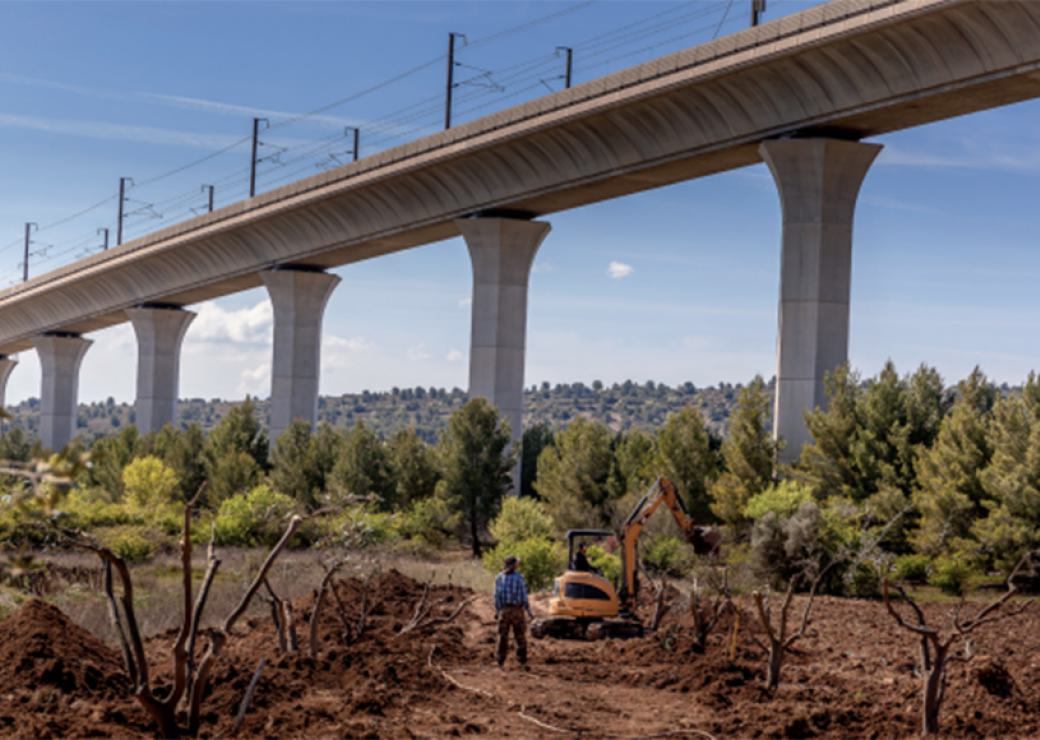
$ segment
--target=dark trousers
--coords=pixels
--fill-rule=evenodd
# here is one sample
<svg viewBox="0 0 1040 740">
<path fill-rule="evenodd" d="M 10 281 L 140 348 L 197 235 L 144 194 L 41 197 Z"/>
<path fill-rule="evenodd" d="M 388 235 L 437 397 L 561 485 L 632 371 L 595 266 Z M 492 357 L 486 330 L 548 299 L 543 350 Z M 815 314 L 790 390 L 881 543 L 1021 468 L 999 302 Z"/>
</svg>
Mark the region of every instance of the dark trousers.
<svg viewBox="0 0 1040 740">
<path fill-rule="evenodd" d="M 499 666 L 503 664 L 509 651 L 509 634 L 512 629 L 516 643 L 517 658 L 521 665 L 525 664 L 527 659 L 526 616 L 522 606 L 506 606 L 501 609 L 498 621 L 498 639 L 496 656 Z"/>
</svg>

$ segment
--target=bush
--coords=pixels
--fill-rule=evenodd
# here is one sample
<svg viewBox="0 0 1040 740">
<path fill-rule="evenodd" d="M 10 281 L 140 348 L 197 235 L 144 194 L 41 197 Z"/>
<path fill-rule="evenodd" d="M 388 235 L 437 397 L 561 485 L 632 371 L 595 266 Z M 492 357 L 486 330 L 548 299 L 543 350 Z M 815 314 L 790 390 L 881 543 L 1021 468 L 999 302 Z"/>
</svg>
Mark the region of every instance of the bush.
<svg viewBox="0 0 1040 740">
<path fill-rule="evenodd" d="M 395 529 L 392 515 L 385 512 L 372 511 L 363 505 L 356 505 L 347 508 L 340 514 L 327 521 L 324 525 L 330 544 L 355 549 L 364 549 L 378 544 L 391 543 L 397 539 L 398 533 Z"/>
<path fill-rule="evenodd" d="M 906 554 L 895 558 L 892 575 L 893 579 L 916 584 L 925 584 L 928 580 L 930 558 L 923 554 Z"/>
<path fill-rule="evenodd" d="M 811 488 L 794 481 L 786 480 L 771 486 L 761 493 L 750 498 L 745 509 L 745 517 L 756 521 L 768 513 L 772 513 L 782 518 L 791 517 L 805 503 L 813 500 Z"/>
<path fill-rule="evenodd" d="M 273 546 L 281 536 L 288 519 L 296 511 L 296 502 L 291 498 L 275 491 L 266 485 L 255 486 L 248 494 L 237 494 L 223 501 L 214 521 L 217 544 L 228 546 Z"/>
<path fill-rule="evenodd" d="M 542 502 L 534 498 L 509 497 L 504 500 L 499 514 L 489 526 L 489 532 L 497 543 L 507 543 L 520 542 L 532 539 L 550 539 L 553 532 L 553 523 Z"/>
<path fill-rule="evenodd" d="M 928 583 L 946 593 L 959 596 L 963 595 L 970 580 L 975 574 L 974 567 L 963 559 L 955 556 L 943 555 L 935 559 L 931 566 L 928 576 Z"/>
<path fill-rule="evenodd" d="M 843 577 L 844 595 L 861 598 L 874 597 L 880 595 L 880 572 L 873 562 L 862 561 L 854 564 L 846 570 Z"/>
<path fill-rule="evenodd" d="M 77 488 L 70 491 L 61 507 L 69 517 L 69 525 L 72 529 L 91 530 L 101 527 L 112 527 L 133 524 L 144 524 L 144 517 L 141 511 L 132 511 L 123 504 L 110 502 L 98 489 L 87 489 Z"/>
<path fill-rule="evenodd" d="M 441 546 L 448 535 L 454 531 L 459 520 L 459 513 L 451 511 L 446 501 L 442 497 L 433 496 L 412 501 L 407 510 L 398 515 L 395 522 L 395 529 L 402 538 L 413 541 L 417 544 L 424 543 L 435 546 Z"/>
<path fill-rule="evenodd" d="M 536 591 L 550 586 L 555 576 L 562 572 L 565 565 L 565 554 L 561 545 L 542 538 L 531 538 L 520 542 L 510 543 L 501 543 L 493 550 L 486 552 L 483 558 L 483 563 L 488 572 L 497 573 L 502 569 L 505 556 L 514 555 L 520 559 L 520 571 L 523 575 L 530 591 Z"/>
<path fill-rule="evenodd" d="M 665 574 L 678 577 L 686 574 L 693 568 L 694 560 L 690 545 L 679 538 L 674 536 L 658 536 L 649 540 L 642 555 L 642 561 L 648 571 Z"/>
<path fill-rule="evenodd" d="M 162 535 L 151 528 L 144 526 L 118 526 L 100 529 L 95 533 L 99 542 L 130 564 L 141 563 L 151 560 L 157 552 L 164 539 Z"/>
<path fill-rule="evenodd" d="M 129 505 L 139 509 L 148 510 L 167 506 L 176 502 L 179 485 L 176 473 L 155 456 L 149 455 L 133 460 L 123 470 L 122 477 L 126 501 Z"/>
</svg>

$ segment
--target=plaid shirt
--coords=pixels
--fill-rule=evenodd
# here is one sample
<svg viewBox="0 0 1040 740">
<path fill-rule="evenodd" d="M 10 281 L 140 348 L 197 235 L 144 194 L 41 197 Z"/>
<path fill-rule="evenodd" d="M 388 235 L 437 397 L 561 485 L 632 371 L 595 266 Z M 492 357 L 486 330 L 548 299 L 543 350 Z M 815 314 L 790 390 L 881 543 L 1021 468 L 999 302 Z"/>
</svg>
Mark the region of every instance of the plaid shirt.
<svg viewBox="0 0 1040 740">
<path fill-rule="evenodd" d="M 518 571 L 510 572 L 503 571 L 497 575 L 495 582 L 494 603 L 496 612 L 507 606 L 520 606 L 529 611 L 528 595 L 526 583 L 522 575 Z"/>
</svg>

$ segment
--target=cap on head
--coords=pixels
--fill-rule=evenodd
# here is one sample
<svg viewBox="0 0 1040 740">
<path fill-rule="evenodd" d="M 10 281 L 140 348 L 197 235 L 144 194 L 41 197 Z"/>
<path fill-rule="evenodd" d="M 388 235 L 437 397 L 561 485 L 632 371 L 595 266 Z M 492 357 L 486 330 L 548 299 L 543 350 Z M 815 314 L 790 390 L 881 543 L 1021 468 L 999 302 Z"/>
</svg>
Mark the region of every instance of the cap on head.
<svg viewBox="0 0 1040 740">
<path fill-rule="evenodd" d="M 519 563 L 519 558 L 514 555 L 508 555 L 504 560 L 504 567 L 508 570 L 514 570 Z"/>
</svg>

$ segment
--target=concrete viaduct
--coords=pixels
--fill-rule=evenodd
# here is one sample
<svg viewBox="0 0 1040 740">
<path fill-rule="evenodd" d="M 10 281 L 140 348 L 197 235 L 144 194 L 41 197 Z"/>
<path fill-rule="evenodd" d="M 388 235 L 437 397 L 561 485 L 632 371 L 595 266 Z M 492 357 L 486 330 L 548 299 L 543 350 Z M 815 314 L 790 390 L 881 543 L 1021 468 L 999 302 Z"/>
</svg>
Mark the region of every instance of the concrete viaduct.
<svg viewBox="0 0 1040 740">
<path fill-rule="evenodd" d="M 595 80 L 409 143 L 167 228 L 45 274 L 0 294 L 0 400 L 17 351 L 35 347 L 42 364 L 42 443 L 60 449 L 74 435 L 79 365 L 91 342 L 84 334 L 130 320 L 138 340 L 136 419 L 143 433 L 174 420 L 181 340 L 194 315 L 184 306 L 264 284 L 274 312 L 270 430 L 274 439 L 293 419 L 316 420 L 323 308 L 340 279 L 325 270 L 462 234 L 472 259 L 473 283 L 469 392 L 495 402 L 519 437 L 521 430 L 528 276 L 536 253 L 551 227 L 538 216 L 764 161 L 774 176 L 782 208 L 775 434 L 786 440 L 786 458 L 794 457 L 808 438 L 803 413 L 824 402 L 823 375 L 847 359 L 853 214 L 861 182 L 881 147 L 862 138 L 1040 96 L 1040 1 L 1017 0 L 838 0 Z"/>
</svg>

